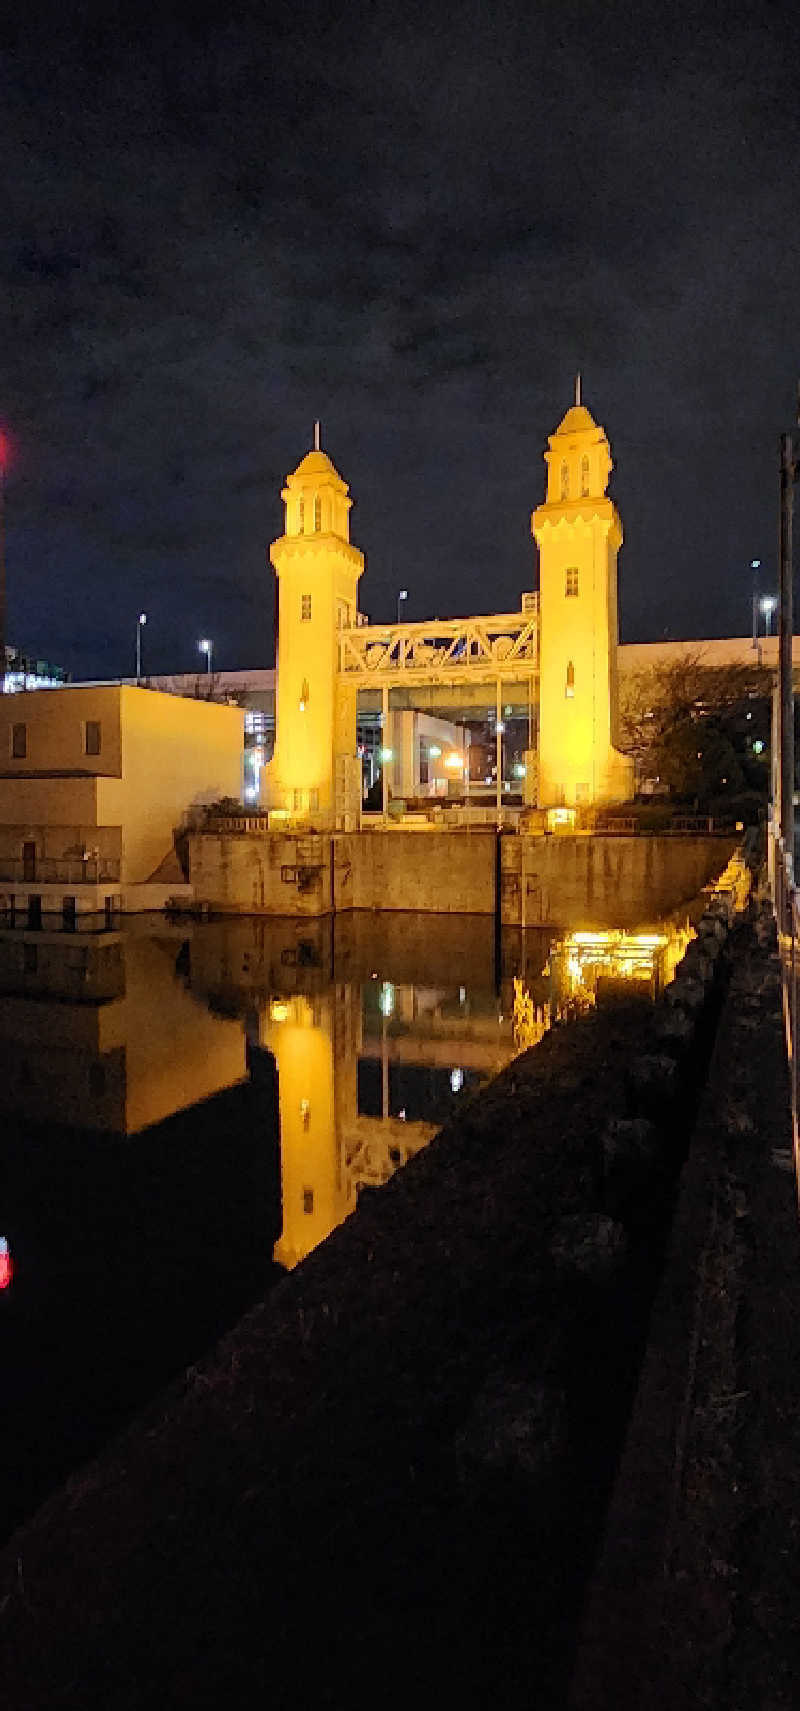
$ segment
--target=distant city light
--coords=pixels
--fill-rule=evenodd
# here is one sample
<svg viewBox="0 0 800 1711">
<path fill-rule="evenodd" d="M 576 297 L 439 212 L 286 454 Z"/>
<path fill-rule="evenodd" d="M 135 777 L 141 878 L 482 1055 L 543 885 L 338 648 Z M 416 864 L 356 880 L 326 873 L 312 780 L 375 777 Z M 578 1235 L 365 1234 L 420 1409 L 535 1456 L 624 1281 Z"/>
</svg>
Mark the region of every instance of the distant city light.
<svg viewBox="0 0 800 1711">
<path fill-rule="evenodd" d="M 393 756 L 393 751 L 391 747 L 382 747 L 379 751 L 379 757 L 382 762 L 388 762 L 392 760 Z"/>
<path fill-rule="evenodd" d="M 457 751 L 451 751 L 445 758 L 444 764 L 449 769 L 453 770 L 460 769 L 463 765 L 463 758 Z"/>
<path fill-rule="evenodd" d="M 430 745 L 428 752 L 430 758 L 435 759 L 441 757 L 442 751 L 440 747 L 436 745 Z"/>
<path fill-rule="evenodd" d="M 288 1019 L 289 1013 L 289 1008 L 288 1004 L 282 1001 L 274 1000 L 270 1004 L 270 1020 L 277 1023 L 283 1023 Z"/>
<path fill-rule="evenodd" d="M 514 765 L 514 775 L 518 778 L 524 778 L 526 775 L 526 766 L 520 762 Z"/>
<path fill-rule="evenodd" d="M 8 1289 L 12 1281 L 14 1270 L 13 1260 L 9 1251 L 7 1238 L 0 1236 L 0 1290 Z"/>
<path fill-rule="evenodd" d="M 394 1012 L 395 998 L 395 988 L 390 982 L 384 982 L 381 986 L 379 994 L 379 1008 L 384 1017 L 388 1017 Z"/>
<path fill-rule="evenodd" d="M 764 750 L 765 745 L 763 740 L 759 739 L 755 739 L 752 746 L 754 754 L 760 755 Z"/>
<path fill-rule="evenodd" d="M 462 1068 L 452 1068 L 450 1075 L 450 1086 L 453 1093 L 460 1091 L 464 1083 L 464 1072 Z"/>
</svg>

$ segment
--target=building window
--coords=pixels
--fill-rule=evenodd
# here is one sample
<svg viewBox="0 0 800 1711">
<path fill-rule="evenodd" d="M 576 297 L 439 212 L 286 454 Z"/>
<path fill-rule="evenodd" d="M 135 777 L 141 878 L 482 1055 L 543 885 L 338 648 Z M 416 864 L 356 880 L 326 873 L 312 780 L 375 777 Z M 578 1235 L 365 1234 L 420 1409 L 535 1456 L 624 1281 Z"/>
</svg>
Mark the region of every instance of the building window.
<svg viewBox="0 0 800 1711">
<path fill-rule="evenodd" d="M 301 621 L 306 622 L 311 620 L 311 594 L 303 594 L 301 597 Z"/>
<path fill-rule="evenodd" d="M 294 789 L 293 794 L 293 809 L 296 813 L 302 811 L 304 807 L 304 793 L 302 789 Z"/>
<path fill-rule="evenodd" d="M 97 756 L 101 754 L 101 725 L 99 721 L 87 720 L 85 725 L 84 738 L 84 751 L 86 755 Z"/>
<path fill-rule="evenodd" d="M 309 790 L 309 811 L 314 812 L 319 810 L 319 788 L 313 788 Z"/>
<path fill-rule="evenodd" d="M 314 531 L 318 533 L 321 529 L 321 500 L 319 495 L 315 495 L 314 500 Z"/>
<path fill-rule="evenodd" d="M 566 668 L 565 691 L 566 698 L 574 698 L 574 691 L 575 675 L 573 662 L 569 661 Z"/>
<path fill-rule="evenodd" d="M 23 723 L 17 723 L 12 726 L 12 758 L 27 758 L 27 726 Z"/>
<path fill-rule="evenodd" d="M 569 497 L 569 467 L 567 461 L 562 461 L 560 474 L 561 490 L 561 499 L 564 500 Z"/>
<path fill-rule="evenodd" d="M 589 461 L 588 456 L 584 456 L 581 461 L 581 495 L 584 497 L 589 495 Z"/>
<path fill-rule="evenodd" d="M 303 1207 L 303 1214 L 308 1215 L 313 1214 L 314 1206 L 314 1194 L 313 1189 L 304 1187 L 302 1191 Z"/>
<path fill-rule="evenodd" d="M 578 567 L 573 566 L 567 568 L 565 572 L 565 597 L 577 597 L 579 593 L 579 572 Z"/>
<path fill-rule="evenodd" d="M 304 498 L 301 494 L 298 504 L 298 532 L 304 532 Z"/>
</svg>

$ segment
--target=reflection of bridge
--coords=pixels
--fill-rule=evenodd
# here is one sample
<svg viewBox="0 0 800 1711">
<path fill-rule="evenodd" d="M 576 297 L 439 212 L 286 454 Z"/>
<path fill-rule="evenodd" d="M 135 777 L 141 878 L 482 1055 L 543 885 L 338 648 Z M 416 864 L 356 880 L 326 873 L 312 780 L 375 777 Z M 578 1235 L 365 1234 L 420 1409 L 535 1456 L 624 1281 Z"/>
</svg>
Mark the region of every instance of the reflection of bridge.
<svg viewBox="0 0 800 1711">
<path fill-rule="evenodd" d="M 280 1119 L 283 1227 L 275 1258 L 292 1267 L 354 1209 L 361 1188 L 383 1183 L 434 1136 L 446 1116 L 449 1100 L 469 1084 L 493 1076 L 525 1046 L 536 1043 L 559 1013 L 593 1003 L 601 978 L 662 979 L 673 949 L 683 941 L 673 926 L 631 935 L 617 931 L 576 933 L 555 941 L 551 934 L 537 933 L 523 955 L 521 935 L 513 935 L 499 965 L 509 968 L 496 986 L 491 932 L 480 933 L 475 951 L 467 951 L 459 923 L 438 922 L 433 934 L 429 923 L 406 921 L 387 950 L 385 921 L 347 920 L 333 933 L 329 923 L 269 925 L 253 920 L 217 922 L 193 934 L 190 950 L 192 989 L 200 999 L 249 1018 L 250 1037 L 273 1056 L 277 1070 Z"/>
</svg>

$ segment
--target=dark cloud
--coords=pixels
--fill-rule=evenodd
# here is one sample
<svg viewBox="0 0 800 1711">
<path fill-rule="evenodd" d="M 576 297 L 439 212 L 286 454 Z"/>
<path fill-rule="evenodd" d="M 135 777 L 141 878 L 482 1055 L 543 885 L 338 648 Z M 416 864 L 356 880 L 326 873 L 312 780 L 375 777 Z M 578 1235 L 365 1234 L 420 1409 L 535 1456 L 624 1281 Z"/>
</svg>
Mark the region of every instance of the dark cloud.
<svg viewBox="0 0 800 1711">
<path fill-rule="evenodd" d="M 128 668 L 137 611 L 148 608 L 147 646 L 154 669 L 191 666 L 198 634 L 213 634 L 220 664 L 261 664 L 271 653 L 272 591 L 264 551 L 281 524 L 280 485 L 309 442 L 314 416 L 357 501 L 352 532 L 369 554 L 363 601 L 376 617 L 392 612 L 397 585 L 410 587 L 410 615 L 513 605 L 532 576 L 529 512 L 542 495 L 542 450 L 582 369 L 587 400 L 609 431 L 616 461 L 615 492 L 624 519 L 623 622 L 627 637 L 747 631 L 750 558 L 774 570 L 776 434 L 791 420 L 797 351 L 798 24 L 790 8 L 504 5 L 240 9 L 230 18 L 200 9 L 192 22 L 107 10 L 79 31 L 57 21 L 7 23 L 0 58 L 0 142 L 4 164 L 0 402 L 16 449 L 8 496 L 9 605 L 13 637 L 83 673 Z"/>
</svg>

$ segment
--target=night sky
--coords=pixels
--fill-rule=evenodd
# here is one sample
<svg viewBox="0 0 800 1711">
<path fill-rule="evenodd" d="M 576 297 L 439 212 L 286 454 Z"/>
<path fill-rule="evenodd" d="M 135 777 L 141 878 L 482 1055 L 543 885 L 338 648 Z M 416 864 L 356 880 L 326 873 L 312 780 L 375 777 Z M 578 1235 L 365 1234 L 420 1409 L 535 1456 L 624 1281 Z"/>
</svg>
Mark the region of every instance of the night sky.
<svg viewBox="0 0 800 1711">
<path fill-rule="evenodd" d="M 7 486 L 9 640 L 82 676 L 131 672 L 138 610 L 148 611 L 144 662 L 151 671 L 194 669 L 198 637 L 211 635 L 221 669 L 271 664 L 273 590 L 265 549 L 282 527 L 281 483 L 311 443 L 313 425 L 353 492 L 352 537 L 368 554 L 361 603 L 375 621 L 392 617 L 398 588 L 409 588 L 408 618 L 516 608 L 534 573 L 529 511 L 543 496 L 542 452 L 582 372 L 584 400 L 609 433 L 616 466 L 611 486 L 626 527 L 621 566 L 623 640 L 749 632 L 752 557 L 775 579 L 778 433 L 792 426 L 800 358 L 800 6 L 569 4 L 219 7 L 183 14 L 166 2 L 153 18 L 128 3 L 62 26 L 54 7 L 0 25 L 2 159 L 0 405 L 14 448 Z"/>
</svg>

